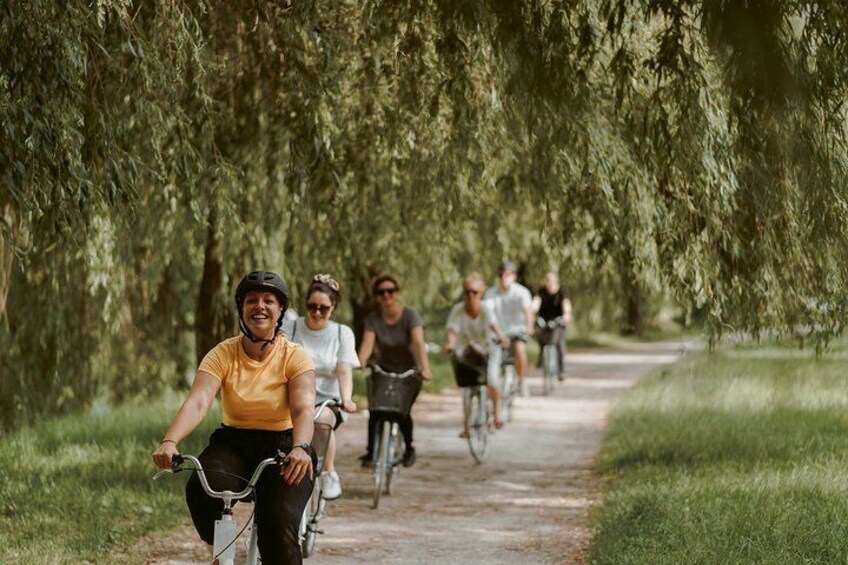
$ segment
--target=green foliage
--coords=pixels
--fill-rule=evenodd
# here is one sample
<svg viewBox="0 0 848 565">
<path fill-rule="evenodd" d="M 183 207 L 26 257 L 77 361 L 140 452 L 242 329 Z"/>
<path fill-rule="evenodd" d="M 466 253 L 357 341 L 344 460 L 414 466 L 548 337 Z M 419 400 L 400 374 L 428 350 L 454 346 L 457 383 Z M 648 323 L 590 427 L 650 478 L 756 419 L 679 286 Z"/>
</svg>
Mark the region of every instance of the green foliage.
<svg viewBox="0 0 848 565">
<path fill-rule="evenodd" d="M 0 299 L 0 367 L 0 427 L 88 404 L 97 394 L 123 398 L 179 383 L 209 345 L 235 329 L 229 290 L 246 270 L 260 266 L 283 272 L 299 295 L 312 273 L 332 271 L 358 309 L 366 302 L 366 279 L 382 269 L 399 273 L 410 305 L 437 313 L 453 300 L 461 275 L 474 268 L 487 275 L 504 255 L 525 262 L 531 280 L 558 265 L 574 295 L 584 299 L 577 316 L 592 309 L 630 331 L 643 332 L 667 296 L 705 317 L 714 336 L 730 330 L 790 332 L 802 327 L 820 344 L 842 331 L 845 309 L 848 198 L 842 182 L 846 161 L 846 32 L 848 13 L 836 3 L 784 2 L 582 0 L 570 2 L 262 2 L 36 1 L 23 4 L 0 0 Z"/>
<path fill-rule="evenodd" d="M 598 460 L 600 470 L 611 480 L 603 506 L 593 516 L 596 533 L 592 554 L 592 563 L 827 563 L 844 561 L 848 555 L 846 543 L 845 458 L 848 401 L 843 382 L 844 349 L 836 352 L 833 359 L 817 360 L 812 353 L 789 349 L 746 347 L 691 357 L 637 385 L 614 407 L 610 428 Z"/>
</svg>

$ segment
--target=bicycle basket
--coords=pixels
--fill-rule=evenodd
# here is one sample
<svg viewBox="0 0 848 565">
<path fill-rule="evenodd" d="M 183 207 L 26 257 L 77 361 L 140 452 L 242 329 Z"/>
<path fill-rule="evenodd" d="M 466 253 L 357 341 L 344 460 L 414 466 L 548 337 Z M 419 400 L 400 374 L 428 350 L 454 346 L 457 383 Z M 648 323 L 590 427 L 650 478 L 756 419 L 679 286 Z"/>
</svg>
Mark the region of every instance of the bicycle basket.
<svg viewBox="0 0 848 565">
<path fill-rule="evenodd" d="M 458 387 L 468 387 L 486 384 L 486 379 L 485 368 L 479 369 L 460 362 L 455 359 L 453 364 L 456 383 Z"/>
<path fill-rule="evenodd" d="M 315 469 L 316 474 L 320 474 L 322 470 L 328 447 L 331 432 L 332 432 L 333 427 L 327 424 L 315 421 L 312 442 L 312 446 L 315 452 L 317 460 L 316 471 Z"/>
<path fill-rule="evenodd" d="M 367 391 L 369 410 L 373 412 L 387 413 L 404 417 L 409 414 L 411 407 L 421 388 L 423 382 L 416 376 L 401 378 L 395 377 L 375 372 L 372 372 L 367 382 Z"/>
</svg>

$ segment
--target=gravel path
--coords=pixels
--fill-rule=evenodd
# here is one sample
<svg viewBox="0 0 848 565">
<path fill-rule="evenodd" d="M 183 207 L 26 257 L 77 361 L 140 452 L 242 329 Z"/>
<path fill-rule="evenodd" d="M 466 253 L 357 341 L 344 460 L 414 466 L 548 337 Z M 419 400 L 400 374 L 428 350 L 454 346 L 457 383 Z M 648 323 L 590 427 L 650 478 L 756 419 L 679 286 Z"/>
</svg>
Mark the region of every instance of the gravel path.
<svg viewBox="0 0 848 565">
<path fill-rule="evenodd" d="M 550 397 L 531 396 L 541 391 L 541 380 L 534 374 L 530 376 L 531 397 L 517 400 L 513 422 L 495 434 L 489 458 L 483 465 L 474 464 L 465 441 L 458 438 L 462 413 L 459 393 L 454 388 L 437 395 L 422 395 L 414 407 L 418 461 L 414 467 L 400 470 L 391 496 L 381 498 L 379 510 L 370 510 L 371 472 L 359 469 L 356 457 L 364 451 L 366 418 L 358 413 L 339 431 L 340 456 L 337 464 L 345 492 L 341 499 L 328 503 L 328 516 L 321 524 L 327 534 L 318 538 L 317 553 L 305 562 L 311 565 L 329 565 L 346 563 L 441 564 L 585 563 L 589 540 L 587 521 L 589 510 L 599 499 L 600 480 L 591 468 L 603 436 L 608 409 L 615 397 L 656 366 L 675 361 L 686 347 L 682 341 L 632 345 L 621 349 L 569 353 L 569 377 Z M 146 562 L 176 564 L 205 562 L 192 530 L 187 527 L 168 536 L 143 542 L 152 549 Z"/>
</svg>

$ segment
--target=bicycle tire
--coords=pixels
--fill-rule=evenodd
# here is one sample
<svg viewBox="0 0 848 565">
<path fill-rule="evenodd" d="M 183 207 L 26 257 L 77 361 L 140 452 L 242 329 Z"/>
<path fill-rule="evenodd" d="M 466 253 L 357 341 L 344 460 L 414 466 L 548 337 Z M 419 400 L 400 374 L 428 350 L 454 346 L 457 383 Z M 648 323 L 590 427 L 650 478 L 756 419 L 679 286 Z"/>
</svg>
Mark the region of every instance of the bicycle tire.
<svg viewBox="0 0 848 565">
<path fill-rule="evenodd" d="M 488 401 L 487 395 L 484 387 L 477 386 L 470 393 L 466 423 L 468 434 L 468 442 L 470 451 L 473 457 L 478 464 L 482 464 L 488 456 L 488 449 L 489 445 L 488 438 L 489 434 Z"/>
<path fill-rule="evenodd" d="M 316 480 L 312 495 L 306 506 L 304 513 L 304 517 L 305 527 L 302 525 L 301 549 L 303 557 L 306 558 L 314 553 L 318 531 L 317 525 L 322 510 L 323 494 L 318 480 Z"/>
<path fill-rule="evenodd" d="M 513 366 L 511 364 L 505 368 L 505 387 L 506 391 L 504 400 L 506 411 L 506 418 L 508 422 L 512 422 L 513 418 L 513 407 L 515 399 L 518 393 L 518 379 Z"/>
<path fill-rule="evenodd" d="M 558 366 L 556 345 L 544 345 L 543 352 L 543 394 L 548 395 L 553 391 L 558 372 Z"/>
<path fill-rule="evenodd" d="M 374 469 L 374 487 L 372 503 L 372 509 L 376 509 L 379 505 L 379 501 L 389 469 L 387 465 L 389 447 L 391 422 L 387 420 L 383 420 L 377 428 L 378 435 L 375 439 L 378 444 Z"/>
<path fill-rule="evenodd" d="M 401 463 L 403 450 L 402 439 L 399 429 L 398 423 L 392 423 L 390 434 L 390 450 L 387 459 L 388 463 L 384 494 L 391 494 L 393 481 L 392 480 L 397 470 L 398 465 Z"/>
</svg>

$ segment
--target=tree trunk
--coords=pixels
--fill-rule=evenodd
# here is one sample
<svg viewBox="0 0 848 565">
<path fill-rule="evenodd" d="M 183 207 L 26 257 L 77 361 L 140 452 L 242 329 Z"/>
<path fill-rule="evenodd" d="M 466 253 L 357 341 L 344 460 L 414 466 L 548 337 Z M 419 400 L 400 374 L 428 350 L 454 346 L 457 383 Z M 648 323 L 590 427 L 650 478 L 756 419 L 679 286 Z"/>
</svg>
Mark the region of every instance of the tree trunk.
<svg viewBox="0 0 848 565">
<path fill-rule="evenodd" d="M 5 239 L 1 230 L 0 232 L 0 316 L 5 315 L 8 295 L 11 287 L 12 270 L 14 259 L 13 242 Z M 7 203 L 3 211 L 3 216 L 2 220 L 8 227 L 10 232 L 14 234 L 15 216 L 11 204 Z"/>
<path fill-rule="evenodd" d="M 222 299 L 222 291 L 224 283 L 223 270 L 223 262 L 221 254 L 221 243 L 216 228 L 217 220 L 215 212 L 210 212 L 207 229 L 207 240 L 204 252 L 204 264 L 197 305 L 195 329 L 196 352 L 198 364 L 209 351 L 232 332 L 232 319 L 231 312 L 226 306 Z"/>
</svg>

